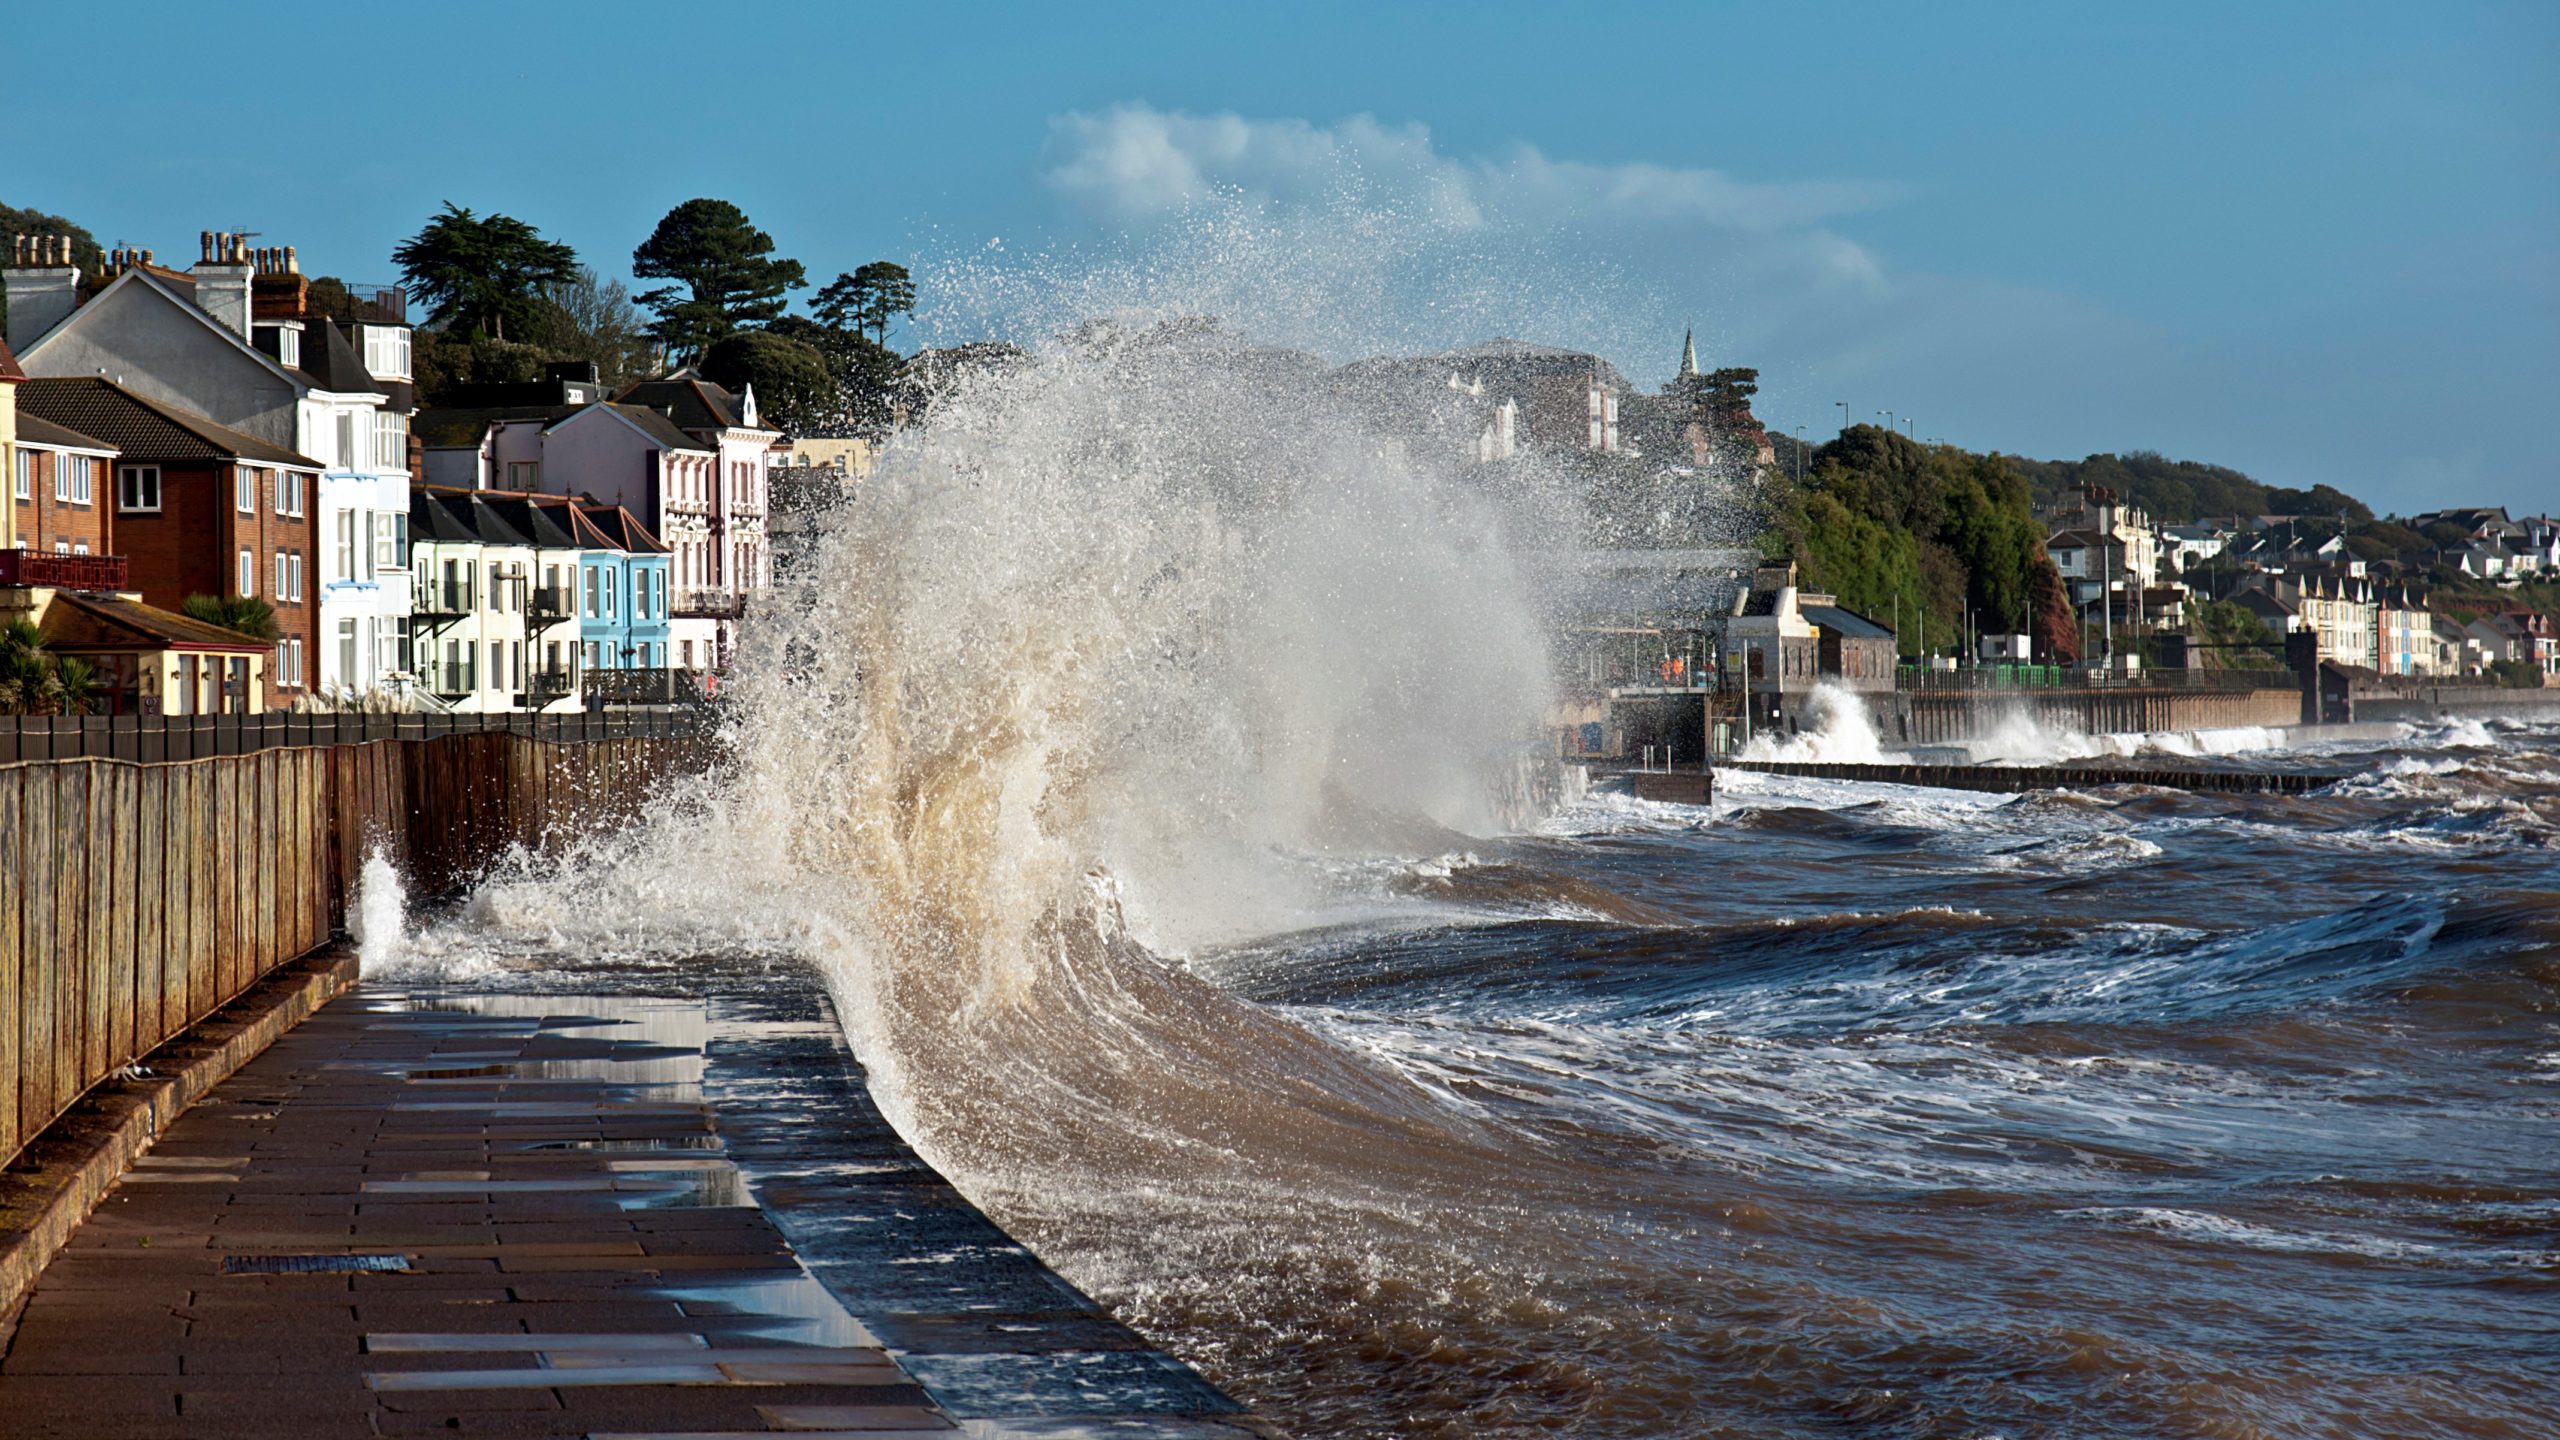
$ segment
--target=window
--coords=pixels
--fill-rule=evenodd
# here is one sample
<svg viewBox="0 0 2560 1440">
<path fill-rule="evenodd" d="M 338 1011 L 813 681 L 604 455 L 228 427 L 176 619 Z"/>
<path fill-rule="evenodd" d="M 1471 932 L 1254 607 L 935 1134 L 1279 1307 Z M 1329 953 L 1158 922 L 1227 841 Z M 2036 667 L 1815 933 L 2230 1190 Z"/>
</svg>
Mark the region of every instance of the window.
<svg viewBox="0 0 2560 1440">
<path fill-rule="evenodd" d="M 31 500 L 32 495 L 34 453 L 22 448 L 16 451 L 14 463 L 14 499 L 21 501 Z"/>
<path fill-rule="evenodd" d="M 410 332 L 403 328 L 368 326 L 364 328 L 364 361 L 366 370 L 377 379 L 406 379 L 410 377 L 411 349 Z"/>
<path fill-rule="evenodd" d="M 609 570 L 602 571 L 603 583 L 602 589 L 604 604 L 604 616 L 609 619 L 617 617 L 617 593 L 619 586 L 617 577 Z"/>
<path fill-rule="evenodd" d="M 332 577 L 339 581 L 354 581 L 357 577 L 357 563 L 358 551 L 356 539 L 360 517 L 355 511 L 340 511 L 337 518 L 334 554 L 332 558 Z"/>
<path fill-rule="evenodd" d="M 540 482 L 540 462 L 514 461 L 507 464 L 508 488 L 523 491 L 538 489 Z"/>
<path fill-rule="evenodd" d="M 377 469 L 388 471 L 406 470 L 408 463 L 408 420 L 406 416 L 386 412 L 375 415 L 375 463 Z"/>
<path fill-rule="evenodd" d="M 237 582 L 238 593 L 244 597 L 254 597 L 257 593 L 255 585 L 256 569 L 253 551 L 244 548 L 238 551 Z"/>
<path fill-rule="evenodd" d="M 71 553 L 70 543 L 66 540 L 56 540 L 53 545 L 54 554 L 67 554 Z"/>
<path fill-rule="evenodd" d="M 340 469 L 353 469 L 359 462 L 357 442 L 358 430 L 357 416 L 353 412 L 341 411 L 335 416 L 337 445 L 335 457 Z"/>
<path fill-rule="evenodd" d="M 301 602 L 304 598 L 303 584 L 304 578 L 304 555 L 298 550 L 289 553 L 289 568 L 291 585 L 289 599 L 295 602 Z"/>
<path fill-rule="evenodd" d="M 359 676 L 358 629 L 355 619 L 345 617 L 337 623 L 338 667 L 338 684 L 349 689 L 357 689 Z"/>
<path fill-rule="evenodd" d="M 597 567 L 583 567 L 584 593 L 581 615 L 592 618 L 601 614 L 598 594 L 599 572 Z"/>
<path fill-rule="evenodd" d="M 409 518 L 404 512 L 375 513 L 373 520 L 374 565 L 376 570 L 407 568 L 409 559 L 407 526 Z"/>
<path fill-rule="evenodd" d="M 290 654 L 290 683 L 299 689 L 307 683 L 304 668 L 304 642 L 298 637 L 287 642 Z"/>
<path fill-rule="evenodd" d="M 243 465 L 237 470 L 235 504 L 238 512 L 244 514 L 256 514 L 259 489 L 258 471 Z"/>
<path fill-rule="evenodd" d="M 162 507 L 161 473 L 158 466 L 119 466 L 118 475 L 118 509 L 128 512 L 158 512 Z"/>
<path fill-rule="evenodd" d="M 57 455 L 53 467 L 53 485 L 54 497 L 57 502 L 68 502 L 72 499 L 70 467 L 67 463 L 68 457 Z"/>
<path fill-rule="evenodd" d="M 274 572 L 273 599 L 278 602 L 288 602 L 292 597 L 289 585 L 288 557 L 285 551 L 277 550 L 273 556 Z"/>
<path fill-rule="evenodd" d="M 303 489 L 305 477 L 297 472 L 278 470 L 276 477 L 276 491 L 275 512 L 278 516 L 297 517 L 303 514 Z"/>
<path fill-rule="evenodd" d="M 591 670 L 600 668 L 598 659 L 599 649 L 598 642 L 588 640 L 584 645 L 584 659 L 586 667 Z"/>
</svg>

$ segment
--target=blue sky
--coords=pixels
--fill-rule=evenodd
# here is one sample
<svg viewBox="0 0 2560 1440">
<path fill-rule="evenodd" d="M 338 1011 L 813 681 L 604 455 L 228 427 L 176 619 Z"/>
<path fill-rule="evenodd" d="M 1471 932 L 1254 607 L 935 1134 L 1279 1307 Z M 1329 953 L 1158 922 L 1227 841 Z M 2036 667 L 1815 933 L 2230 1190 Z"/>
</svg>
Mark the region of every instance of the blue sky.
<svg viewBox="0 0 2560 1440">
<path fill-rule="evenodd" d="M 111 30 L 76 6 L 23 7 L 10 18 L 12 56 L 108 67 L 94 90 L 16 88 L 0 200 L 69 214 L 99 235 L 188 258 L 199 229 L 241 227 L 298 247 L 308 271 L 387 281 L 389 248 L 444 199 L 526 218 L 615 274 L 661 212 L 695 194 L 734 199 L 820 278 L 885 255 L 935 275 L 1050 252 L 1037 274 L 1138 255 L 1191 305 L 1231 299 L 1248 326 L 1337 353 L 1513 334 L 1602 350 L 1645 385 L 1665 375 L 1691 322 L 1709 361 L 1761 367 L 1763 420 L 1821 437 L 1852 407 L 1913 416 L 1919 436 L 2049 457 L 2141 448 L 2235 465 L 2276 484 L 2336 483 L 2387 510 L 2469 501 L 2560 509 L 2560 477 L 2544 434 L 2560 373 L 2560 5 L 2022 6 L 966 6 L 518 4 L 129 6 Z M 927 290 L 941 335 L 982 324 L 992 288 Z M 1197 284 L 1207 256 L 1233 254 L 1256 278 L 1235 292 Z M 1204 214 L 1252 214 L 1241 251 L 1204 237 Z"/>
</svg>

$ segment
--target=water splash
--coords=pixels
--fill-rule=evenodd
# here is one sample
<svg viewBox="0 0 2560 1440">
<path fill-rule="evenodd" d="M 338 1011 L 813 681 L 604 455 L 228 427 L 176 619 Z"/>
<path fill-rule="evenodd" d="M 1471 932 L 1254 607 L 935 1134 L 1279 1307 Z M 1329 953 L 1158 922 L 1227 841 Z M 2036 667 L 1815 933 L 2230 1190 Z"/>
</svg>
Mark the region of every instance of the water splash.
<svg viewBox="0 0 2560 1440">
<path fill-rule="evenodd" d="M 355 902 L 349 907 L 351 936 L 364 974 L 376 974 L 392 964 L 403 951 L 408 933 L 406 889 L 398 870 L 386 853 L 378 847 L 367 853 L 357 880 Z"/>
<path fill-rule="evenodd" d="M 1881 763 L 1888 759 L 1872 717 L 1861 695 L 1834 682 L 1822 682 L 1807 696 L 1800 728 L 1793 734 L 1762 733 L 1741 750 L 1744 760 L 1851 763 Z"/>
</svg>

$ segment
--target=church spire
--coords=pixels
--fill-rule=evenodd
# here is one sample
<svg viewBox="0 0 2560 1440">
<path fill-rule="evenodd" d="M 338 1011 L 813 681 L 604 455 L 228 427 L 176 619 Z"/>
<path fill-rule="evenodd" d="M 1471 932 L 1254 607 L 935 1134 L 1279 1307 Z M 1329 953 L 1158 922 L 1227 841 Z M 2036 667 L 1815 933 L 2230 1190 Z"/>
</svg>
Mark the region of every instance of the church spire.
<svg viewBox="0 0 2560 1440">
<path fill-rule="evenodd" d="M 1684 331 L 1684 349 L 1679 374 L 1680 379 L 1694 379 L 1700 376 L 1694 344 L 1694 329 Z"/>
</svg>

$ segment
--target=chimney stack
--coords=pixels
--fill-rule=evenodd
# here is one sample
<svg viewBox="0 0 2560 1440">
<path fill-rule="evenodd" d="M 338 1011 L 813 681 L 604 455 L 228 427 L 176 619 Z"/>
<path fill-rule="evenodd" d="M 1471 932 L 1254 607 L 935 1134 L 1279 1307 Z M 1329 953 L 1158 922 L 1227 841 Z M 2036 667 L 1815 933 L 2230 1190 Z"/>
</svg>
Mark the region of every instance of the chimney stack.
<svg viewBox="0 0 2560 1440">
<path fill-rule="evenodd" d="M 196 282 L 196 303 L 213 318 L 245 339 L 251 334 L 253 307 L 253 275 L 244 238 L 233 232 L 205 232 L 204 241 L 209 258 L 199 263 L 191 272 Z"/>
<path fill-rule="evenodd" d="M 73 247 L 69 237 L 60 235 L 21 236 L 12 254 L 20 263 L 0 274 L 0 287 L 5 287 L 8 312 L 6 339 L 11 348 L 22 352 L 72 313 L 79 301 L 80 272 L 73 266 Z"/>
</svg>

